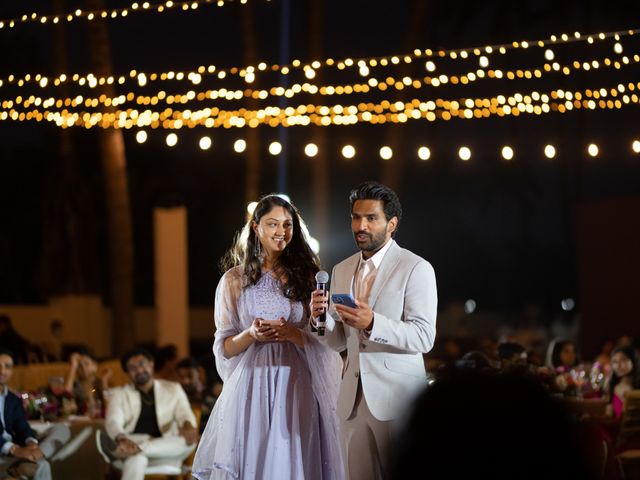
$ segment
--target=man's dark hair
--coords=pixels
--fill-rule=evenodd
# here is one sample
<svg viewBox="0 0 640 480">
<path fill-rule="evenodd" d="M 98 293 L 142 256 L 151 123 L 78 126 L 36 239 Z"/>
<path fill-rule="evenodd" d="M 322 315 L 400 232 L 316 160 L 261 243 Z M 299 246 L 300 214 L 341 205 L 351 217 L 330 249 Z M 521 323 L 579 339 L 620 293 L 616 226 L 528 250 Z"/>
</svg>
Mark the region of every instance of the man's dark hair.
<svg viewBox="0 0 640 480">
<path fill-rule="evenodd" d="M 9 349 L 2 347 L 0 347 L 0 355 L 6 355 L 10 357 L 15 362 L 14 352 Z"/>
<path fill-rule="evenodd" d="M 513 342 L 502 342 L 497 346 L 498 353 L 498 357 L 500 360 L 511 359 L 514 355 L 522 353 L 526 351 L 525 347 L 519 343 Z"/>
<path fill-rule="evenodd" d="M 134 347 L 125 353 L 121 358 L 121 366 L 124 372 L 127 372 L 127 364 L 129 360 L 133 357 L 140 355 L 144 356 L 147 360 L 154 361 L 153 355 L 146 349 L 142 347 Z"/>
<path fill-rule="evenodd" d="M 75 347 L 73 347 L 69 352 L 70 354 L 77 353 L 81 355 L 86 356 L 97 362 L 98 358 L 92 352 L 89 348 L 83 345 Z"/>
<path fill-rule="evenodd" d="M 196 358 L 190 356 L 182 359 L 177 363 L 176 368 L 176 369 L 180 369 L 185 368 L 183 369 L 197 368 L 201 365 L 200 364 Z"/>
<path fill-rule="evenodd" d="M 401 221 L 402 215 L 402 209 L 401 204 L 397 195 L 392 189 L 378 182 L 368 181 L 361 184 L 350 192 L 349 198 L 351 212 L 353 209 L 354 203 L 358 200 L 380 200 L 383 204 L 383 209 L 387 222 L 395 216 L 397 219 L 397 224 L 392 236 L 395 237 Z"/>
</svg>

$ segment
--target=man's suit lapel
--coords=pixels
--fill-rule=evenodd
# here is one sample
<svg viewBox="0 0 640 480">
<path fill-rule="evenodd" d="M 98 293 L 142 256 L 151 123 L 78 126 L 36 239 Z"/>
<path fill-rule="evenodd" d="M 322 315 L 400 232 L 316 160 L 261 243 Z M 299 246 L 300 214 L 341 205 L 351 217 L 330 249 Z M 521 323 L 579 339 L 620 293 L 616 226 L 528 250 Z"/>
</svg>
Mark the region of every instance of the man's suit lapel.
<svg viewBox="0 0 640 480">
<path fill-rule="evenodd" d="M 361 254 L 358 253 L 351 256 L 348 260 L 348 262 L 345 266 L 345 275 L 340 278 L 340 284 L 335 286 L 338 287 L 334 290 L 334 293 L 351 293 L 355 298 L 355 293 L 353 289 L 353 283 Z"/>
<path fill-rule="evenodd" d="M 379 295 L 384 287 L 386 282 L 391 276 L 398 265 L 398 261 L 400 256 L 400 248 L 394 240 L 391 240 L 392 242 L 387 252 L 382 259 L 369 295 L 368 302 L 369 307 L 373 308 Z"/>
<path fill-rule="evenodd" d="M 154 388 L 155 407 L 156 419 L 159 427 L 162 433 L 162 425 L 168 423 L 164 421 L 163 417 L 165 414 L 165 410 L 161 407 L 169 403 L 169 399 L 170 395 L 167 394 L 160 383 L 154 379 L 153 390 Z M 159 400 L 164 398 L 164 401 Z"/>
<path fill-rule="evenodd" d="M 129 384 L 126 392 L 129 404 L 131 411 L 130 416 L 132 424 L 131 429 L 135 429 L 141 413 L 141 404 L 140 395 L 137 390 L 134 384 Z"/>
</svg>

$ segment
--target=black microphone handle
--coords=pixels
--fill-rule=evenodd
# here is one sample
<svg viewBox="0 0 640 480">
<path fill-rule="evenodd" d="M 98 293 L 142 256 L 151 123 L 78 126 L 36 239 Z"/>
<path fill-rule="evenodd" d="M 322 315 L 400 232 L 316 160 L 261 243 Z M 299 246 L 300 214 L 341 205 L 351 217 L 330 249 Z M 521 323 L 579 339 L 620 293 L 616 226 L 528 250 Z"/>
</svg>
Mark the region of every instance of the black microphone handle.
<svg viewBox="0 0 640 480">
<path fill-rule="evenodd" d="M 319 336 L 324 336 L 325 332 L 326 316 L 326 309 L 317 319 L 317 332 Z M 323 293 L 326 294 L 327 288 L 327 283 L 317 283 L 316 288 L 318 290 L 322 290 Z"/>
</svg>

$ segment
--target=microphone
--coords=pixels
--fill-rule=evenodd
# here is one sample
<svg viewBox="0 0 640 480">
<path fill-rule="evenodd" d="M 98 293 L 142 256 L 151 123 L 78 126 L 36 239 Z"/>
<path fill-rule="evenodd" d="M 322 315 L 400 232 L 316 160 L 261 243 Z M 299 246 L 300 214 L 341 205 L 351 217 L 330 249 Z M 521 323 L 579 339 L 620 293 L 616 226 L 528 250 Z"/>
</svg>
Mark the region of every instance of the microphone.
<svg viewBox="0 0 640 480">
<path fill-rule="evenodd" d="M 327 290 L 327 284 L 329 280 L 329 275 L 325 270 L 321 270 L 316 273 L 315 277 L 316 281 L 316 290 L 322 290 L 323 294 L 326 294 Z M 324 336 L 325 332 L 326 320 L 326 308 L 325 311 L 317 318 L 316 322 L 317 332 L 319 336 Z"/>
</svg>

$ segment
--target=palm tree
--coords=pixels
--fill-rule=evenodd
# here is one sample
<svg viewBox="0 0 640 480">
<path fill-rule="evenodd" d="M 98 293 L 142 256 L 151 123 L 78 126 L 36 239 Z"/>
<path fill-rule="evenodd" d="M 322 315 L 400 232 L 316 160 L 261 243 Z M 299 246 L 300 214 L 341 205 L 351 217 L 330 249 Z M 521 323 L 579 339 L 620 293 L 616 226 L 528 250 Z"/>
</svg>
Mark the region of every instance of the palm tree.
<svg viewBox="0 0 640 480">
<path fill-rule="evenodd" d="M 133 236 L 128 185 L 126 156 L 123 135 L 119 128 L 99 129 L 99 144 L 105 187 L 108 228 L 110 295 L 113 321 L 113 352 L 120 355 L 134 345 L 133 300 L 134 268 Z M 112 75 L 111 53 L 106 23 L 102 20 L 95 19 L 88 23 L 89 48 L 92 68 L 96 75 L 107 76 Z M 104 0 L 86 0 L 88 10 L 95 11 L 104 10 Z M 105 83 L 100 91 L 108 97 L 115 97 L 115 87 Z"/>
</svg>

